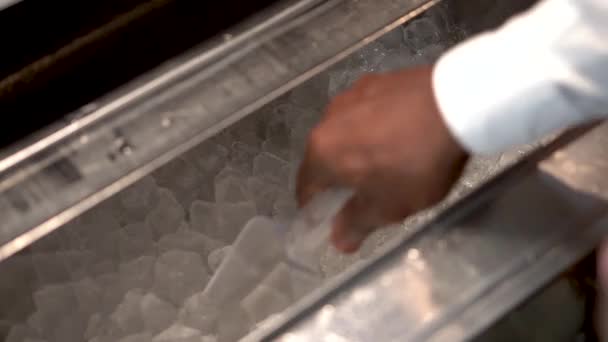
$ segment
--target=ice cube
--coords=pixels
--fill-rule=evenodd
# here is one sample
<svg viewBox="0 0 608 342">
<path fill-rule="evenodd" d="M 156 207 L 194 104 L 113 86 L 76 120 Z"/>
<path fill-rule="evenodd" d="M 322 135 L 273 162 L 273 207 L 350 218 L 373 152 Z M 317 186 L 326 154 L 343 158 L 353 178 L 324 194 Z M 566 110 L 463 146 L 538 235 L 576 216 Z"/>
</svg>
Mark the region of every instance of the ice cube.
<svg viewBox="0 0 608 342">
<path fill-rule="evenodd" d="M 200 342 L 217 342 L 217 340 L 216 336 L 212 335 L 207 335 L 202 337 Z"/>
<path fill-rule="evenodd" d="M 219 217 L 219 230 L 217 238 L 226 243 L 232 243 L 245 223 L 257 213 L 255 204 L 252 200 L 251 202 L 231 203 L 218 203 L 217 206 Z"/>
<path fill-rule="evenodd" d="M 26 321 L 27 325 L 33 330 L 34 330 L 39 334 L 49 334 L 53 327 L 57 324 L 56 320 L 48 321 L 48 315 L 41 311 L 33 311 L 29 316 Z"/>
<path fill-rule="evenodd" d="M 142 332 L 144 333 L 140 333 L 131 335 L 121 338 L 118 342 L 150 342 L 153 338 L 151 334 L 146 332 Z"/>
<path fill-rule="evenodd" d="M 89 269 L 87 273 L 91 276 L 98 276 L 110 273 L 115 272 L 117 267 L 114 261 L 105 259 L 103 256 L 96 255 L 96 261 L 92 264 L 91 264 Z"/>
<path fill-rule="evenodd" d="M 91 265 L 95 262 L 95 255 L 93 252 L 84 250 L 73 250 L 71 251 L 66 251 L 59 253 L 65 264 L 67 268 L 72 280 L 78 280 L 84 277 L 89 273 Z"/>
<path fill-rule="evenodd" d="M 329 78 L 327 73 L 320 73 L 306 82 L 295 88 L 289 93 L 289 101 L 300 107 L 319 110 L 324 108 L 327 104 L 328 100 L 328 88 Z"/>
<path fill-rule="evenodd" d="M 115 306 L 119 303 L 122 298 L 124 294 L 124 289 L 120 280 L 120 278 L 116 273 L 112 272 L 112 273 L 103 274 L 96 277 L 96 280 L 103 292 L 98 310 L 104 313 L 108 313 L 114 310 Z"/>
<path fill-rule="evenodd" d="M 184 325 L 198 329 L 205 333 L 211 332 L 215 330 L 217 322 L 218 309 L 213 300 L 209 299 L 205 293 L 196 293 L 185 301 L 179 315 L 178 321 Z"/>
<path fill-rule="evenodd" d="M 96 336 L 89 340 L 89 342 L 113 342 L 115 341 L 112 337 L 104 336 Z"/>
<path fill-rule="evenodd" d="M 291 299 L 288 297 L 264 285 L 259 285 L 246 297 L 243 300 L 241 304 L 246 313 L 248 314 L 250 321 L 257 323 L 262 321 L 272 314 L 283 311 L 285 309 L 291 304 Z"/>
<path fill-rule="evenodd" d="M 68 240 L 63 232 L 59 230 L 56 230 L 37 241 L 30 246 L 31 250 L 35 253 L 55 253 L 67 248 L 67 244 Z"/>
<path fill-rule="evenodd" d="M 189 206 L 192 201 L 197 198 L 200 187 L 205 181 L 199 170 L 189 161 L 180 157 L 172 161 L 154 173 L 153 175 L 159 185 L 168 189 L 171 189 L 179 203 L 185 206 Z"/>
<path fill-rule="evenodd" d="M 77 304 L 72 287 L 69 285 L 60 284 L 62 285 L 47 285 L 32 294 L 37 309 L 46 313 L 57 315 L 64 314 L 74 308 Z"/>
<path fill-rule="evenodd" d="M 272 217 L 280 221 L 290 221 L 295 215 L 297 211 L 297 205 L 295 199 L 295 197 L 291 194 L 284 192 L 279 196 L 275 202 Z"/>
<path fill-rule="evenodd" d="M 231 168 L 240 172 L 247 176 L 251 174 L 252 170 L 252 162 L 254 157 L 259 153 L 259 149 L 254 146 L 250 145 L 237 141 L 231 144 L 231 151 L 229 164 L 230 168 Z"/>
<path fill-rule="evenodd" d="M 243 258 L 250 266 L 258 272 L 264 274 L 268 273 L 273 270 L 275 266 L 283 255 L 284 248 L 282 239 L 277 230 L 276 222 L 266 217 L 256 216 L 249 220 L 238 237 L 235 242 L 233 251 Z"/>
<path fill-rule="evenodd" d="M 415 52 L 410 49 L 406 47 L 402 47 L 402 48 L 388 52 L 384 57 L 381 64 L 377 68 L 378 72 L 384 72 L 393 71 L 417 65 L 424 64 L 425 59 Z"/>
<path fill-rule="evenodd" d="M 299 173 L 300 161 L 298 161 L 290 163 L 288 171 L 288 182 L 286 191 L 284 191 L 284 195 L 286 193 L 288 194 L 295 199 L 296 190 L 298 174 Z"/>
<path fill-rule="evenodd" d="M 22 341 L 25 342 L 47 342 L 47 340 L 35 337 L 27 337 Z"/>
<path fill-rule="evenodd" d="M 106 320 L 103 315 L 99 313 L 95 313 L 89 317 L 88 322 L 83 335 L 86 340 L 90 340 L 95 338 L 93 337 L 102 335 L 105 329 Z"/>
<path fill-rule="evenodd" d="M 126 219 L 131 222 L 145 219 L 146 214 L 155 204 L 158 199 L 158 187 L 152 176 L 146 176 L 128 188 L 119 193 L 117 196 L 123 209 L 122 212 Z"/>
<path fill-rule="evenodd" d="M 175 304 L 180 305 L 184 299 L 203 289 L 209 280 L 209 277 L 206 264 L 204 264 L 199 254 L 191 252 L 179 251 L 170 251 L 161 255 L 158 259 L 155 266 L 155 292 Z"/>
<path fill-rule="evenodd" d="M 284 191 L 280 186 L 260 178 L 250 177 L 247 181 L 248 188 L 253 195 L 255 201 L 257 213 L 263 215 L 271 216 L 274 209 L 274 204 L 277 199 Z"/>
<path fill-rule="evenodd" d="M 201 333 L 198 330 L 178 324 L 174 324 L 158 335 L 152 339 L 153 342 L 200 342 L 202 337 Z"/>
<path fill-rule="evenodd" d="M 403 35 L 402 27 L 398 27 L 386 33 L 376 40 L 386 49 L 389 50 L 398 50 L 404 46 Z"/>
<path fill-rule="evenodd" d="M 0 262 L 0 274 L 2 278 L 0 282 L 0 302 L 3 310 L 0 310 L 0 320 L 3 319 L 16 322 L 21 321 L 31 312 L 34 307 L 31 294 L 37 286 L 37 277 L 33 269 L 31 257 L 24 254 L 18 254 Z"/>
<path fill-rule="evenodd" d="M 314 115 L 314 113 L 298 112 L 299 116 L 293 118 L 293 123 L 291 127 L 290 136 L 291 160 L 296 160 L 302 156 L 304 152 L 309 133 L 318 121 L 319 119 L 318 115 Z"/>
<path fill-rule="evenodd" d="M 61 283 L 70 280 L 70 273 L 63 256 L 56 253 L 46 253 L 42 254 L 32 254 L 32 260 L 39 284 L 48 284 Z"/>
<path fill-rule="evenodd" d="M 323 280 L 320 275 L 302 270 L 296 268 L 292 268 L 290 272 L 293 296 L 294 300 L 298 300 L 303 297 L 309 294 L 313 290 L 321 286 Z"/>
<path fill-rule="evenodd" d="M 9 321 L 0 319 L 0 336 L 4 337 L 8 335 L 8 333 L 12 327 L 14 325 Z"/>
<path fill-rule="evenodd" d="M 329 92 L 330 98 L 336 95 L 340 92 L 352 86 L 354 82 L 359 79 L 367 73 L 379 71 L 388 52 L 386 48 L 380 42 L 373 42 L 349 56 L 344 62 L 340 63 L 329 72 L 330 77 Z"/>
<path fill-rule="evenodd" d="M 102 289 L 94 279 L 88 277 L 80 280 L 71 284 L 73 291 L 79 310 L 83 314 L 87 314 L 95 312 L 99 309 L 101 299 L 103 291 Z"/>
<path fill-rule="evenodd" d="M 119 242 L 124 236 L 122 231 L 118 230 L 106 234 L 99 238 L 95 247 L 93 247 L 93 251 L 101 258 L 108 260 L 110 260 L 115 263 L 119 262 L 120 256 Z"/>
<path fill-rule="evenodd" d="M 285 137 L 279 136 L 275 136 L 267 138 L 262 144 L 262 150 L 267 153 L 274 155 L 284 160 L 288 160 L 292 157 L 291 152 L 290 142 L 289 135 L 289 131 L 285 133 Z"/>
<path fill-rule="evenodd" d="M 220 145 L 229 149 L 231 145 L 234 141 L 234 138 L 231 134 L 229 129 L 226 129 L 221 131 L 215 135 L 206 140 L 212 143 Z"/>
<path fill-rule="evenodd" d="M 194 200 L 215 201 L 215 187 L 213 181 L 214 178 L 212 176 L 202 175 L 201 182 L 197 186 L 197 191 Z M 183 205 L 186 209 L 194 201 L 191 201 Z"/>
<path fill-rule="evenodd" d="M 289 298 L 293 296 L 292 290 L 291 277 L 291 269 L 286 263 L 282 262 L 277 264 L 273 270 L 261 281 L 259 285 L 262 285 L 268 288 Z"/>
<path fill-rule="evenodd" d="M 228 203 L 233 203 L 246 202 L 251 200 L 252 196 L 247 187 L 246 178 L 240 177 L 234 173 L 222 172 L 215 179 L 215 193 L 217 202 Z"/>
<path fill-rule="evenodd" d="M 82 219 L 78 218 L 65 224 L 61 229 L 65 233 L 65 237 L 67 241 L 68 249 L 77 250 L 86 248 L 85 243 L 86 239 L 82 235 L 87 233 L 82 230 L 87 228 L 82 224 Z"/>
<path fill-rule="evenodd" d="M 177 316 L 177 311 L 173 305 L 159 298 L 151 292 L 142 297 L 141 304 L 141 311 L 144 324 L 145 330 L 154 334 L 167 328 L 174 322 Z"/>
<path fill-rule="evenodd" d="M 232 248 L 230 245 L 219 248 L 211 252 L 208 257 L 208 265 L 211 271 L 211 272 L 215 273 L 227 255 L 231 252 Z"/>
<path fill-rule="evenodd" d="M 313 127 L 317 120 L 319 116 L 319 111 L 308 108 L 301 107 L 288 102 L 288 103 L 281 104 L 275 107 L 273 115 L 282 118 L 285 122 L 290 133 L 295 128 L 302 128 L 301 124 L 306 123 L 305 125 L 307 130 Z"/>
<path fill-rule="evenodd" d="M 83 316 L 79 313 L 71 313 L 64 316 L 61 316 L 58 322 L 54 327 L 52 331 L 53 341 L 70 342 L 81 342 L 82 340 L 86 322 Z"/>
<path fill-rule="evenodd" d="M 236 305 L 251 289 L 263 276 L 259 274 L 245 261 L 235 253 L 229 253 L 224 260 L 214 275 L 205 289 L 204 292 L 208 298 L 211 298 L 218 307 L 223 307 L 230 304 Z"/>
<path fill-rule="evenodd" d="M 192 203 L 189 211 L 190 223 L 191 228 L 210 237 L 216 238 L 220 237 L 218 218 L 218 211 L 215 203 L 200 201 L 196 201 Z"/>
<path fill-rule="evenodd" d="M 166 189 L 161 189 L 159 192 L 159 199 L 156 207 L 150 212 L 148 214 L 146 218 L 146 224 L 152 231 L 157 239 L 166 234 L 176 231 L 184 220 L 185 215 L 183 207 L 179 204 L 171 192 Z"/>
<path fill-rule="evenodd" d="M 19 324 L 11 327 L 9 332 L 4 341 L 7 342 L 22 342 L 28 338 L 35 338 L 37 334 L 33 330 L 27 326 L 23 324 Z"/>
<path fill-rule="evenodd" d="M 268 274 L 248 296 L 244 298 L 241 304 L 253 322 L 260 322 L 272 314 L 283 310 L 289 306 L 293 300 L 292 277 L 292 270 L 284 263 L 279 263 L 270 274 Z"/>
<path fill-rule="evenodd" d="M 123 227 L 123 232 L 131 239 L 136 239 L 152 243 L 154 240 L 154 234 L 146 224 L 142 222 L 137 222 L 135 223 L 128 224 Z"/>
<path fill-rule="evenodd" d="M 159 249 L 161 253 L 172 250 L 176 250 L 189 251 L 197 253 L 203 258 L 207 258 L 209 252 L 223 246 L 223 243 L 212 239 L 198 232 L 190 230 L 186 228 L 187 229 L 181 229 L 175 233 L 166 235 L 159 240 Z"/>
<path fill-rule="evenodd" d="M 120 259 L 123 262 L 132 260 L 143 255 L 155 253 L 155 245 L 153 241 L 138 238 L 129 236 L 122 232 L 118 236 L 118 241 L 116 241 L 118 248 Z"/>
<path fill-rule="evenodd" d="M 288 182 L 289 172 L 289 165 L 286 161 L 281 159 L 276 156 L 266 152 L 264 152 L 254 158 L 253 173 L 254 176 L 276 184 L 280 186 L 286 187 Z"/>
<path fill-rule="evenodd" d="M 435 19 L 427 16 L 421 16 L 411 21 L 403 27 L 403 38 L 406 45 L 410 48 L 415 51 L 423 50 L 426 46 L 439 43 L 442 31 Z"/>
<path fill-rule="evenodd" d="M 221 310 L 218 320 L 218 336 L 217 340 L 222 342 L 237 341 L 247 333 L 253 325 L 253 324 L 248 318 L 244 311 L 237 307 L 226 307 Z"/>
<path fill-rule="evenodd" d="M 273 221 L 263 217 L 255 217 L 249 221 L 237 239 L 232 249 L 232 253 L 228 254 L 205 289 L 206 294 L 215 301 L 218 306 L 238 303 L 264 276 L 272 270 L 283 254 L 283 249 L 275 228 Z"/>
<path fill-rule="evenodd" d="M 328 90 L 328 94 L 331 99 L 347 88 L 352 82 L 349 76 L 344 68 L 339 68 L 343 65 L 339 64 L 329 71 L 330 78 Z M 346 59 L 343 63 L 345 64 L 347 61 Z"/>
<path fill-rule="evenodd" d="M 86 245 L 94 245 L 96 241 L 95 240 L 98 236 L 103 235 L 109 232 L 118 230 L 120 226 L 116 212 L 108 212 L 103 206 L 104 203 L 109 203 L 113 201 L 105 201 L 93 210 L 88 212 L 79 218 L 79 223 L 80 229 L 77 231 L 81 234 L 81 238 L 87 242 L 92 243 Z"/>
<path fill-rule="evenodd" d="M 134 288 L 147 289 L 152 286 L 154 278 L 154 266 L 156 262 L 156 258 L 151 256 L 143 256 L 129 262 L 121 264 L 119 268 L 120 281 L 125 289 L 130 289 Z"/>
<path fill-rule="evenodd" d="M 262 321 L 258 323 L 255 325 L 255 329 L 264 329 L 273 325 L 277 322 L 281 320 L 284 316 L 280 313 L 274 313 L 276 314 L 272 314 Z"/>
<path fill-rule="evenodd" d="M 428 64 L 433 63 L 436 61 L 447 51 L 448 47 L 443 44 L 435 44 L 433 45 L 428 46 L 422 51 L 421 55 L 424 63 Z"/>
<path fill-rule="evenodd" d="M 228 161 L 230 151 L 225 147 L 219 144 L 217 144 L 211 141 L 205 141 L 185 154 L 185 159 L 190 161 L 199 169 L 201 173 L 207 177 L 212 177 L 225 167 Z"/>
<path fill-rule="evenodd" d="M 69 315 L 74 309 L 78 307 L 71 285 L 48 285 L 33 293 L 33 299 L 37 309 L 28 319 L 28 324 L 34 329 L 42 334 L 47 334 L 55 329 L 61 322 L 61 318 Z"/>
<path fill-rule="evenodd" d="M 389 52 L 380 42 L 374 41 L 358 51 L 354 56 L 357 60 L 356 64 L 359 64 L 359 68 L 366 73 L 371 72 L 378 72 L 384 60 Z"/>
<path fill-rule="evenodd" d="M 126 334 L 132 334 L 142 330 L 143 328 L 143 321 L 141 315 L 141 304 L 144 293 L 142 289 L 133 289 L 126 293 L 121 303 L 116 308 L 114 312 L 110 316 L 110 320 L 121 329 L 122 332 Z"/>
<path fill-rule="evenodd" d="M 236 124 L 234 125 L 227 131 L 231 137 L 231 141 L 241 142 L 245 144 L 250 146 L 255 147 L 259 146 L 263 137 L 263 128 L 256 116 L 250 116 L 242 119 Z"/>
<path fill-rule="evenodd" d="M 288 117 L 286 113 L 292 106 L 289 104 L 281 104 L 273 108 L 273 113 L 264 121 L 265 129 L 265 139 L 262 145 L 262 150 L 273 154 L 285 159 L 289 159 L 289 148 L 290 140 L 289 142 L 290 130 L 287 122 Z"/>
</svg>

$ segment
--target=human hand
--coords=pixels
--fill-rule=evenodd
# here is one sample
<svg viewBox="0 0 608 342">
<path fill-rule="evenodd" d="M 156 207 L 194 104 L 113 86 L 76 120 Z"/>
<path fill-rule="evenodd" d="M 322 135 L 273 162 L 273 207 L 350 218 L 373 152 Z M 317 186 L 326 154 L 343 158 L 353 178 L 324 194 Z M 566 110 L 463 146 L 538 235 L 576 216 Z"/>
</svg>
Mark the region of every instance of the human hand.
<svg viewBox="0 0 608 342">
<path fill-rule="evenodd" d="M 321 122 L 311 131 L 305 156 L 299 171 L 297 189 L 298 201 L 301 206 L 308 202 L 315 194 L 332 187 L 347 187 L 355 190 L 355 195 L 346 205 L 336 218 L 332 233 L 333 244 L 342 252 L 352 252 L 357 250 L 367 235 L 380 226 L 400 221 L 415 212 L 433 205 L 444 197 L 461 173 L 468 156 L 450 134 L 442 119 L 436 104 L 431 83 L 432 67 L 426 66 L 392 73 L 369 75 L 357 82 L 352 88 L 338 96 L 330 104 Z"/>
</svg>

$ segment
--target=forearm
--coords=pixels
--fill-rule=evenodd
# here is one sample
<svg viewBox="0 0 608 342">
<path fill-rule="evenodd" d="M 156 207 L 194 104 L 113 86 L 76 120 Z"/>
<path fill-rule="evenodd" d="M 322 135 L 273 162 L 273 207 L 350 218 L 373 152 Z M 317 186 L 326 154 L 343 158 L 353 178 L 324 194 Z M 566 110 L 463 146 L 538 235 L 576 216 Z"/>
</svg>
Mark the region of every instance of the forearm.
<svg viewBox="0 0 608 342">
<path fill-rule="evenodd" d="M 494 153 L 515 145 L 530 142 L 550 132 L 601 117 L 608 113 L 608 2 L 601 0 L 546 0 L 527 13 L 512 20 L 496 31 L 484 34 L 462 44 L 446 54 L 435 67 L 433 83 L 436 99 L 445 122 L 456 139 L 472 153 Z"/>
</svg>

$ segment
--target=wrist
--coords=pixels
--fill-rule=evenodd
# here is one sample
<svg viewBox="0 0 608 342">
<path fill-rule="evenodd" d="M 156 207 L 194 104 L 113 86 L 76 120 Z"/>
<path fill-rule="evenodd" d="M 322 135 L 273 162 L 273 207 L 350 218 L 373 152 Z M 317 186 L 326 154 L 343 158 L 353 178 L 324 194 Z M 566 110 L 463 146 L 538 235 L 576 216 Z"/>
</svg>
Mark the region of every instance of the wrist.
<svg viewBox="0 0 608 342">
<path fill-rule="evenodd" d="M 439 149 L 447 156 L 446 160 L 458 163 L 465 161 L 469 158 L 469 151 L 465 145 L 460 140 L 456 134 L 452 130 L 449 124 L 442 113 L 433 82 L 433 78 L 435 66 L 430 69 L 429 80 L 429 85 L 431 97 L 430 100 L 432 111 L 434 126 L 432 130 L 438 133 L 436 139 Z"/>
</svg>

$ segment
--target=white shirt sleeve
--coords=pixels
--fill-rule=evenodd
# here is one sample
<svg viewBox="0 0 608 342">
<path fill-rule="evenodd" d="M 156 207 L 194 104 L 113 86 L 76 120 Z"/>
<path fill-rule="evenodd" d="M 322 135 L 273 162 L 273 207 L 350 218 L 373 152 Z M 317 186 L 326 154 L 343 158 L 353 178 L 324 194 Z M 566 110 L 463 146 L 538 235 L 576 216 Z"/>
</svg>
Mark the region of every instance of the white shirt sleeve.
<svg viewBox="0 0 608 342">
<path fill-rule="evenodd" d="M 597 118 L 607 117 L 608 111 L 608 0 L 545 0 L 524 14 L 512 19 L 496 31 L 480 35 L 458 46 L 443 56 L 435 66 L 433 84 L 436 98 L 445 122 L 457 140 L 472 153 L 487 154 L 501 151 L 515 145 L 528 143 L 548 133 Z"/>
</svg>

